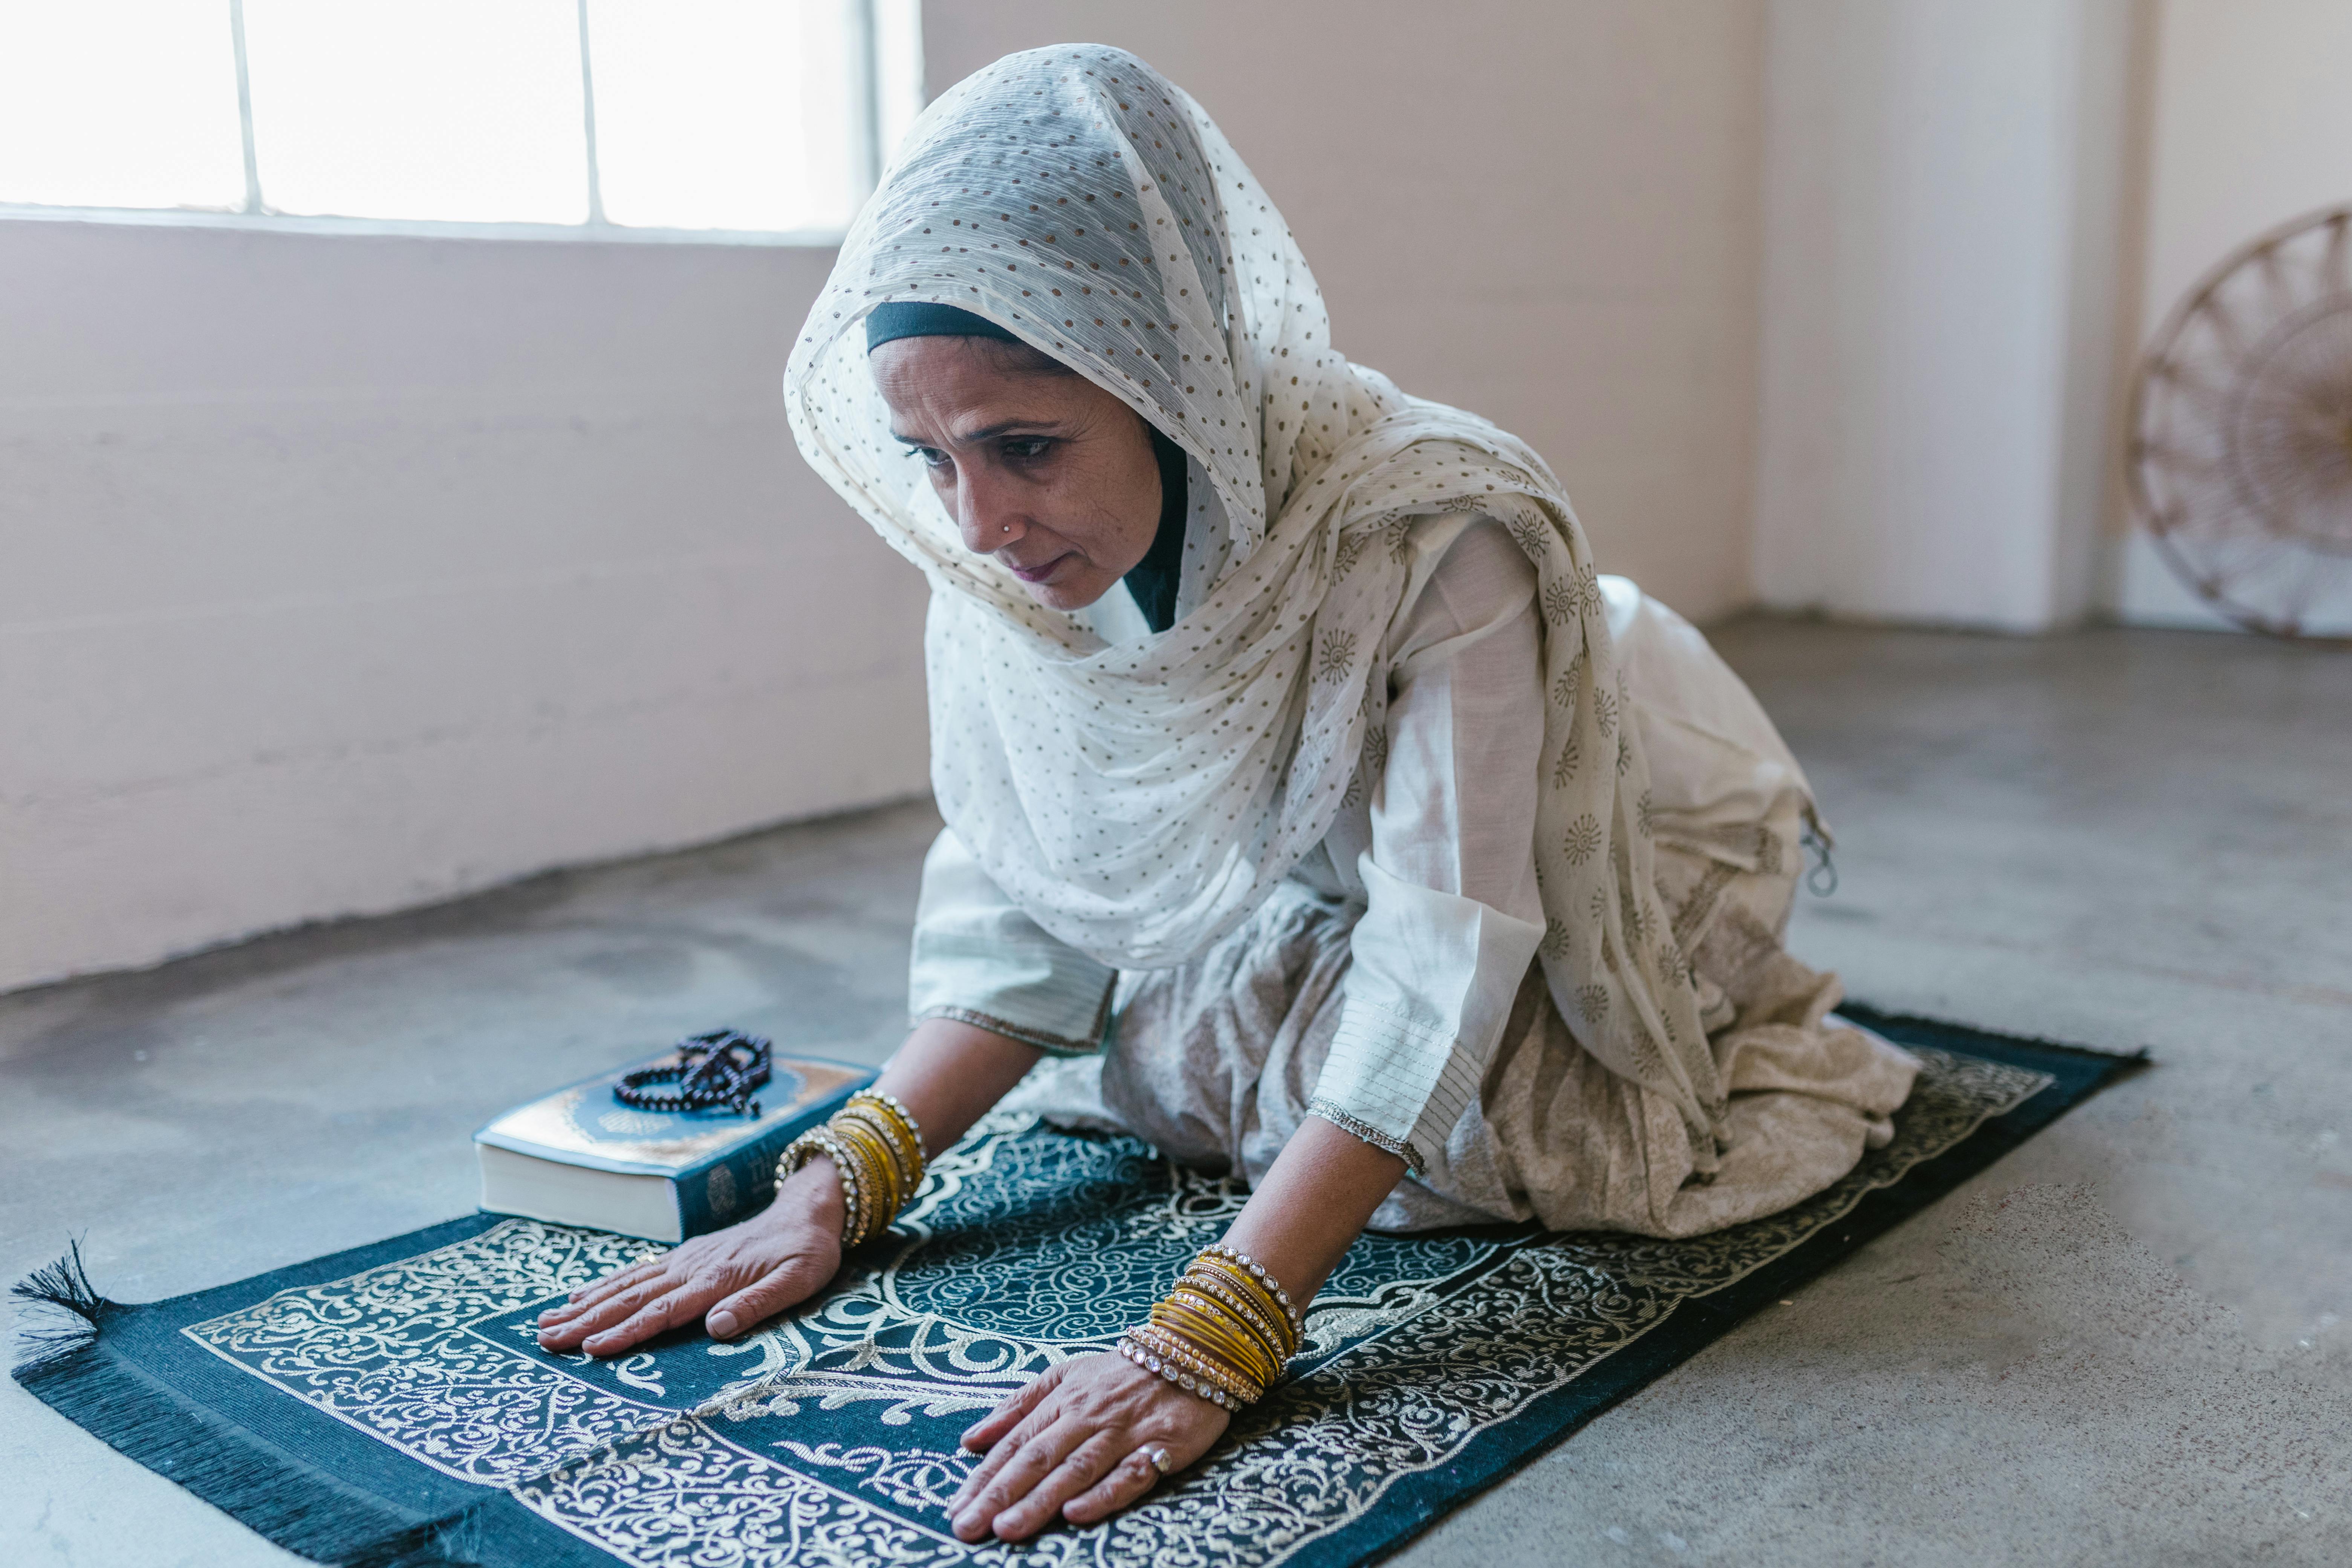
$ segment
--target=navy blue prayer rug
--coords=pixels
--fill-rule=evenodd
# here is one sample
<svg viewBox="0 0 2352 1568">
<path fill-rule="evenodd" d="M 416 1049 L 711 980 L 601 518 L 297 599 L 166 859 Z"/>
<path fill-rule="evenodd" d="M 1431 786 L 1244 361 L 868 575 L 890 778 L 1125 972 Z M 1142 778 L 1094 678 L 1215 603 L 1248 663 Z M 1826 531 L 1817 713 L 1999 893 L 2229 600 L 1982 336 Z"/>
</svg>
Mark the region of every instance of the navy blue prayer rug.
<svg viewBox="0 0 2352 1568">
<path fill-rule="evenodd" d="M 2013 1147 L 2127 1066 L 2130 1059 L 1848 1008 L 1927 1061 L 1891 1142 L 1828 1191 L 1780 1215 L 1691 1241 L 1510 1229 L 1362 1238 L 1316 1301 L 1290 1379 L 1239 1420 L 1209 1457 L 1129 1510 L 1089 1530 L 1057 1527 L 1023 1546 L 966 1546 L 950 1536 L 942 1507 L 968 1469 L 956 1436 L 1012 1388 L 1061 1359 L 1106 1348 L 1227 1225 L 1244 1195 L 1230 1184 L 1171 1166 L 1134 1140 L 1075 1137 L 999 1115 L 943 1156 L 896 1232 L 861 1251 L 822 1302 L 730 1345 L 682 1331 L 609 1363 L 539 1351 L 533 1318 L 572 1288 L 661 1250 L 657 1243 L 479 1215 L 220 1288 L 144 1306 L 103 1302 L 69 1267 L 47 1270 L 18 1289 L 82 1315 L 15 1373 L 37 1396 L 108 1443 L 299 1554 L 323 1562 L 396 1568 L 454 1563 L 538 1568 L 793 1568 L 804 1564 L 1353 1564 L 1391 1552 L 1444 1513 Z"/>
</svg>

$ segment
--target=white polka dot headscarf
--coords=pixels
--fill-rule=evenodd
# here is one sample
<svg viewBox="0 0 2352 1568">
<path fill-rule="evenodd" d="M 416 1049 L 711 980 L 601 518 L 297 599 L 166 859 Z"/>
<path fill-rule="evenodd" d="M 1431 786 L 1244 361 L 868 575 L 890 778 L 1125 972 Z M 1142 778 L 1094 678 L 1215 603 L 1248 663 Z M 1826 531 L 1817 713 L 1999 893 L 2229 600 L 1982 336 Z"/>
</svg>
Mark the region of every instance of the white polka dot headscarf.
<svg viewBox="0 0 2352 1568">
<path fill-rule="evenodd" d="M 1712 1169 L 1725 1105 L 1687 966 L 1661 914 L 1653 879 L 1645 764 L 1625 704 L 1589 546 L 1558 480 L 1530 447 L 1474 415 L 1410 396 L 1334 351 L 1320 292 L 1284 220 L 1215 126 L 1186 94 L 1124 50 L 1077 44 L 1008 56 L 961 83 L 927 110 L 857 220 L 793 352 L 784 384 L 788 413 L 803 455 L 934 587 L 927 639 L 934 785 L 940 810 L 991 876 L 1047 931 L 1108 963 L 1139 969 L 1183 963 L 1237 925 L 1329 830 L 1360 764 L 1383 753 L 1388 677 L 1381 649 L 1408 591 L 1415 519 L 1466 510 L 1499 519 L 1538 569 L 1549 691 L 1536 859 L 1549 926 L 1541 958 L 1555 1001 L 1587 1048 L 1677 1106 L 1702 1169 Z M 866 364 L 863 316 L 877 304 L 910 300 L 951 305 L 991 320 L 1121 398 L 1185 450 L 1192 501 L 1173 627 L 1107 647 L 1080 618 L 1043 607 L 993 559 L 972 554 L 898 441 Z"/>
</svg>

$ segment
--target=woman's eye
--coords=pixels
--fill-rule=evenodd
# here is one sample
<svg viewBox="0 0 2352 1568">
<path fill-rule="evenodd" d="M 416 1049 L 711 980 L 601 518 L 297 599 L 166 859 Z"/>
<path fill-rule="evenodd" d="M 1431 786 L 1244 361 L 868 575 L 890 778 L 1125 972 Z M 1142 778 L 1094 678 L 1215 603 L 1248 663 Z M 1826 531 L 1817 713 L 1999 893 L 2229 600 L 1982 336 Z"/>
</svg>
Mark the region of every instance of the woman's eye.
<svg viewBox="0 0 2352 1568">
<path fill-rule="evenodd" d="M 1004 440 L 1002 450 L 1008 458 L 1022 461 L 1034 461 L 1045 456 L 1055 443 L 1048 437 L 1016 437 Z"/>
<path fill-rule="evenodd" d="M 950 464 L 952 460 L 948 454 L 941 450 L 926 447 L 914 447 L 909 448 L 909 455 L 919 458 L 926 466 L 934 469 L 943 468 Z"/>
</svg>

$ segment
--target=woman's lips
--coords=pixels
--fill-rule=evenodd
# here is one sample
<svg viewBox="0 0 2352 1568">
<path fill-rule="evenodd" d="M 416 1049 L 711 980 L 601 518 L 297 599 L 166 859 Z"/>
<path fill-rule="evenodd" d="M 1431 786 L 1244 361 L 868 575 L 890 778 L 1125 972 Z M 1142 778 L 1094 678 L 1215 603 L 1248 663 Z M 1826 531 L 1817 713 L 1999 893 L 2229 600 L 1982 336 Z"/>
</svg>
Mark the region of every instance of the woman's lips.
<svg viewBox="0 0 2352 1568">
<path fill-rule="evenodd" d="M 1025 568 L 1009 562 L 1004 564 L 1024 582 L 1035 583 L 1045 581 L 1072 552 L 1066 552 L 1054 557 L 1038 566 Z"/>
</svg>

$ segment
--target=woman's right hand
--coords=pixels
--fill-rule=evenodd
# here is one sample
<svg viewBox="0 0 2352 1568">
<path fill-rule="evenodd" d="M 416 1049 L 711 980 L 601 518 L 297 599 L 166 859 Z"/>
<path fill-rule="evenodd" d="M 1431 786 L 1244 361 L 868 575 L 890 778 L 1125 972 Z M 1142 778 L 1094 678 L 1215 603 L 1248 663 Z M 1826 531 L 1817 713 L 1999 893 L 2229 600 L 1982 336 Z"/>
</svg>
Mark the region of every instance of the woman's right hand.
<svg viewBox="0 0 2352 1568">
<path fill-rule="evenodd" d="M 537 1340 L 541 1348 L 561 1353 L 579 1350 L 598 1357 L 616 1356 L 652 1336 L 700 1317 L 713 1339 L 731 1339 L 822 1289 L 840 1268 L 844 1210 L 840 1184 L 831 1160 L 819 1155 L 788 1179 L 766 1210 L 732 1226 L 687 1240 L 662 1256 L 620 1271 L 571 1294 L 566 1303 L 541 1314 Z"/>
</svg>

